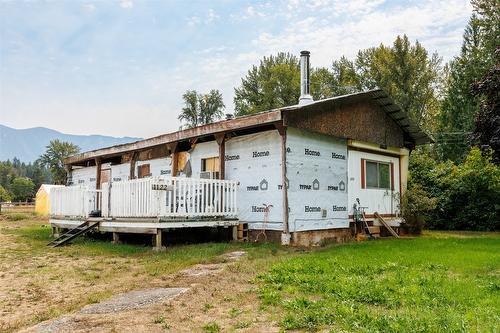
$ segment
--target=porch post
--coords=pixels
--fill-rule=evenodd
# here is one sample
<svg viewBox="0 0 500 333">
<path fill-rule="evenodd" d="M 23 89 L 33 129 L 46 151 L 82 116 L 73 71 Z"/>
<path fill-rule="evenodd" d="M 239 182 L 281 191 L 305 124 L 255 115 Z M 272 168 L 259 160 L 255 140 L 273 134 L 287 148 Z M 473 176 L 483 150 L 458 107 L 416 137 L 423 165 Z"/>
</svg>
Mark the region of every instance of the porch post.
<svg viewBox="0 0 500 333">
<path fill-rule="evenodd" d="M 286 163 L 286 129 L 283 123 L 279 123 L 275 125 L 281 137 L 281 155 L 282 177 L 282 183 L 283 217 L 283 232 L 281 240 L 282 245 L 289 245 L 291 236 L 289 231 L 288 196 L 287 182 Z"/>
<path fill-rule="evenodd" d="M 171 160 L 172 166 L 171 175 L 172 177 L 176 177 L 177 176 L 178 168 L 178 142 L 176 142 L 169 144 L 168 147 L 171 153 Z"/>
<path fill-rule="evenodd" d="M 99 158 L 95 158 L 96 170 L 96 189 L 100 189 L 101 185 L 101 159 Z"/>
<path fill-rule="evenodd" d="M 215 138 L 218 144 L 219 150 L 219 179 L 223 180 L 224 178 L 225 180 L 225 147 L 226 137 L 225 133 L 221 133 L 223 134 L 217 134 L 216 133 Z"/>
<path fill-rule="evenodd" d="M 136 151 L 135 150 L 132 154 L 130 162 L 130 170 L 129 179 L 135 179 L 135 167 L 138 156 L 138 152 Z"/>
</svg>

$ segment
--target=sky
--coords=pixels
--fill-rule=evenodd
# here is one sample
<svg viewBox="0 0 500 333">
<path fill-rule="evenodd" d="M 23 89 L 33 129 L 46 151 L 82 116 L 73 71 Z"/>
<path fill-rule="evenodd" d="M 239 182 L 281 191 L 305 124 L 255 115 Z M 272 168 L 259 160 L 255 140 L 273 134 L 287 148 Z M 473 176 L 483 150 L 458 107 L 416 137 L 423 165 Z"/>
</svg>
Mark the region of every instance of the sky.
<svg viewBox="0 0 500 333">
<path fill-rule="evenodd" d="M 177 117 L 183 105 L 182 94 L 191 89 L 204 93 L 217 88 L 223 95 L 227 113 L 232 112 L 234 90 L 248 70 L 264 56 L 283 51 L 299 55 L 301 50 L 310 50 L 312 66 L 328 66 L 343 55 L 353 58 L 359 49 L 392 43 L 398 34 L 407 34 L 412 41 L 419 40 L 429 52 L 438 52 L 445 63 L 459 53 L 463 31 L 472 11 L 469 1 L 453 0 L 429 1 L 345 0 L 199 1 L 82 0 L 46 1 L 0 0 L 0 123 L 15 128 L 46 127 L 73 134 L 98 134 L 120 136 L 148 137 L 177 130 L 180 124 Z"/>
</svg>

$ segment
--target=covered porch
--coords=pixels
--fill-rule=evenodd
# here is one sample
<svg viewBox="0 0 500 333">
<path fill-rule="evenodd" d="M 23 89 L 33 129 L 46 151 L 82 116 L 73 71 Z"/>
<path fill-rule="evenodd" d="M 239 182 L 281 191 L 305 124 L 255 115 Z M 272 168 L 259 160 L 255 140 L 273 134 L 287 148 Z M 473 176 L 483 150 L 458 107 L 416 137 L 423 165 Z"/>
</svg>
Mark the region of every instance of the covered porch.
<svg viewBox="0 0 500 333">
<path fill-rule="evenodd" d="M 119 233 L 134 233 L 155 235 L 154 242 L 158 248 L 162 245 L 162 231 L 170 229 L 184 228 L 217 227 L 231 228 L 233 238 L 236 238 L 236 227 L 239 223 L 237 202 L 238 182 L 233 180 L 201 179 L 177 177 L 165 177 L 161 176 L 116 182 L 104 182 L 100 190 L 89 189 L 85 186 L 67 186 L 53 189 L 50 194 L 50 223 L 54 233 L 59 234 L 61 229 L 73 229 L 85 222 L 97 222 L 96 229 L 102 232 L 112 232 L 114 241 L 119 241 Z"/>
</svg>

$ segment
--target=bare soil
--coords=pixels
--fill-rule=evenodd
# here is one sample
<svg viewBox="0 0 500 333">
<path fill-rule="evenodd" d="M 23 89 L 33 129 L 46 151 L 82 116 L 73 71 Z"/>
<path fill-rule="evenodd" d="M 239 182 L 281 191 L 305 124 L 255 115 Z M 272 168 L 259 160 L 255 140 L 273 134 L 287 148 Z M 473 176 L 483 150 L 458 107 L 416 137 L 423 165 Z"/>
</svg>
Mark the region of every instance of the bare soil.
<svg viewBox="0 0 500 333">
<path fill-rule="evenodd" d="M 261 309 L 254 282 L 258 264 L 255 258 L 250 258 L 242 251 L 234 251 L 224 255 L 215 263 L 203 263 L 168 274 L 146 275 L 139 259 L 119 256 L 91 256 L 81 255 L 65 256 L 48 248 L 32 247 L 27 240 L 12 231 L 17 228 L 23 228 L 46 223 L 42 218 L 11 222 L 0 217 L 0 331 L 47 332 L 218 332 L 260 332 L 279 332 L 272 309 Z M 139 298 L 125 305 L 124 300 L 134 295 Z M 183 291 L 171 294 L 170 290 Z"/>
</svg>

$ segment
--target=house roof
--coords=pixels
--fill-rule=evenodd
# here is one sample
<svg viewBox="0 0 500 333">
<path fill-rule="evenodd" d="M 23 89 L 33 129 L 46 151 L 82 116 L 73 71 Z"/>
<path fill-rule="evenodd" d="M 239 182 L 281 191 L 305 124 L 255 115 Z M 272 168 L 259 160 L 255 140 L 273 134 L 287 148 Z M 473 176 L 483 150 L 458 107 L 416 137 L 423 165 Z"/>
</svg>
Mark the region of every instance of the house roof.
<svg viewBox="0 0 500 333">
<path fill-rule="evenodd" d="M 409 119 L 408 115 L 381 89 L 372 90 L 334 97 L 316 101 L 306 105 L 296 105 L 265 111 L 250 115 L 237 117 L 233 119 L 224 120 L 171 133 L 164 134 L 150 138 L 130 143 L 122 144 L 85 152 L 70 156 L 65 161 L 66 164 L 71 164 L 99 157 L 117 155 L 133 151 L 149 148 L 155 146 L 222 133 L 280 123 L 283 119 L 283 113 L 288 112 L 306 110 L 319 106 L 336 105 L 346 103 L 353 103 L 364 100 L 370 100 L 375 102 L 389 117 L 393 119 L 416 145 L 432 142 L 431 138 Z"/>
</svg>

